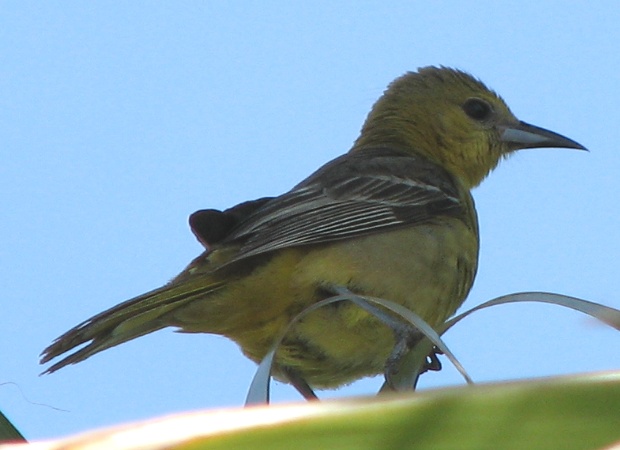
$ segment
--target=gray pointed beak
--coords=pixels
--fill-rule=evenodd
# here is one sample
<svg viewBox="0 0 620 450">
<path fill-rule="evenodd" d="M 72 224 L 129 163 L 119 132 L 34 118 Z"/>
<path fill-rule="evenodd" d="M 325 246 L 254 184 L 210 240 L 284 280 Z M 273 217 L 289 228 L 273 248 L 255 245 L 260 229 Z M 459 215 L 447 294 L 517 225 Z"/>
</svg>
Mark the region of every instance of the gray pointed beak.
<svg viewBox="0 0 620 450">
<path fill-rule="evenodd" d="M 520 121 L 519 123 L 500 127 L 500 139 L 508 145 L 513 150 L 533 148 L 543 148 L 547 147 L 576 149 L 588 151 L 585 147 L 573 140 L 554 132 Z"/>
</svg>

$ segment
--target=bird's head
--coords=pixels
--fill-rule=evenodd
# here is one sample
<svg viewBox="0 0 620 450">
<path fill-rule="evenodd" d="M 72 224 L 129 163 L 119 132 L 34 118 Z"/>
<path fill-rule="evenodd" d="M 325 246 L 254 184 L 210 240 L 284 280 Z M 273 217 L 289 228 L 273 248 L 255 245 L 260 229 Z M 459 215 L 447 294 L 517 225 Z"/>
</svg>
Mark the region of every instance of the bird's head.
<svg viewBox="0 0 620 450">
<path fill-rule="evenodd" d="M 423 155 L 439 164 L 456 176 L 469 188 L 476 186 L 495 168 L 501 158 L 519 149 L 543 147 L 556 147 L 585 149 L 582 145 L 556 133 L 522 122 L 515 117 L 501 97 L 470 75 L 461 71 L 442 67 L 427 67 L 406 74 L 393 81 L 373 107 L 352 150 L 370 146 L 388 146 Z"/>
</svg>

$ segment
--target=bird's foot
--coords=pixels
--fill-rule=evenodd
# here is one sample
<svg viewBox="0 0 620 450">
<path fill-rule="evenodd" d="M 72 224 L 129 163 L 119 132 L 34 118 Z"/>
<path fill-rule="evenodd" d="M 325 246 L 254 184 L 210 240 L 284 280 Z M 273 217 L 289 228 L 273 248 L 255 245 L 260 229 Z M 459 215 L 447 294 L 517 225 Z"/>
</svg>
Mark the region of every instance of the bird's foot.
<svg viewBox="0 0 620 450">
<path fill-rule="evenodd" d="M 293 387 L 308 401 L 315 400 L 319 400 L 317 396 L 312 389 L 308 384 L 297 372 L 292 369 L 288 368 L 281 368 L 281 371 L 288 380 Z"/>
</svg>

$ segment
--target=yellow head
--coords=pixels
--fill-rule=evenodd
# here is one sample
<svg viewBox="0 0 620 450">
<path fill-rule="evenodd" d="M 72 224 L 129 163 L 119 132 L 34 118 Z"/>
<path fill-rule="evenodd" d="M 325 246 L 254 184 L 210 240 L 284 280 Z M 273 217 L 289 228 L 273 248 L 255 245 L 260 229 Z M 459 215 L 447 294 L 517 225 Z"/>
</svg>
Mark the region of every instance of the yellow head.
<svg viewBox="0 0 620 450">
<path fill-rule="evenodd" d="M 449 68 L 426 67 L 414 72 L 410 72 L 394 80 L 373 107 L 352 150 L 370 146 L 387 146 L 399 148 L 404 151 L 423 155 L 439 164 L 456 176 L 469 188 L 475 187 L 495 168 L 501 157 L 519 149 L 538 147 L 559 147 L 585 149 L 580 144 L 553 132 L 519 121 L 512 113 L 502 98 L 469 74 Z"/>
</svg>

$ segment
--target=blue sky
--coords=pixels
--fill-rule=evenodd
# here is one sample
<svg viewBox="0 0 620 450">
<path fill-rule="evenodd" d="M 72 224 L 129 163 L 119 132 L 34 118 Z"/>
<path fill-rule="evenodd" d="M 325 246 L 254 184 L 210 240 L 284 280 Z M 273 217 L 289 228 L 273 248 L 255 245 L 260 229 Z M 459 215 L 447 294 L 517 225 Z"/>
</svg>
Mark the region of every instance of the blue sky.
<svg viewBox="0 0 620 450">
<path fill-rule="evenodd" d="M 55 2 L 4 1 L 0 6 L 0 176 L 1 232 L 0 407 L 29 438 L 50 437 L 184 410 L 241 406 L 255 368 L 232 343 L 218 336 L 178 334 L 168 330 L 145 336 L 49 376 L 39 377 L 38 355 L 55 337 L 95 313 L 165 283 L 202 250 L 187 227 L 188 214 L 202 208 L 226 208 L 242 201 L 285 192 L 322 164 L 348 150 L 373 102 L 393 78 L 424 65 L 447 65 L 470 71 L 502 95 L 518 118 L 566 135 L 589 147 L 591 153 L 553 149 L 523 151 L 503 163 L 474 193 L 479 213 L 482 243 L 478 276 L 465 308 L 510 292 L 541 290 L 576 296 L 619 308 L 619 149 L 620 10 L 615 2 L 597 2 L 597 8 L 578 1 L 464 2 L 318 2 L 127 2 Z M 545 305 L 511 305 L 477 313 L 446 334 L 446 341 L 476 381 L 496 381 L 620 368 L 619 334 L 584 316 Z M 458 374 L 446 364 L 445 371 L 423 377 L 422 388 L 462 384 Z M 374 393 L 382 382 L 376 377 L 322 396 L 329 397 Z M 275 401 L 299 400 L 293 388 L 275 382 Z"/>
</svg>

